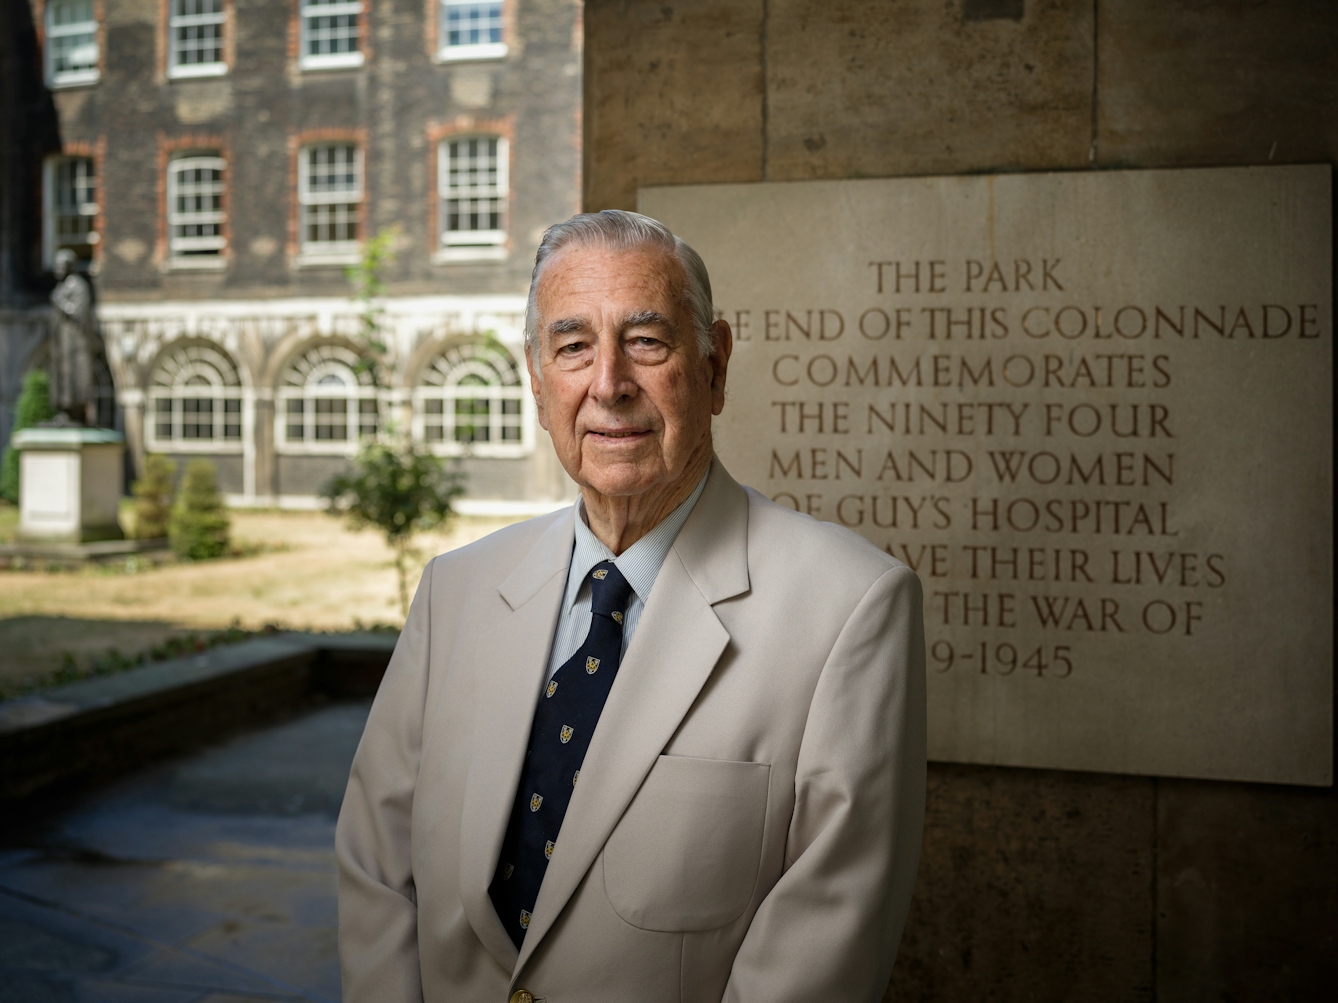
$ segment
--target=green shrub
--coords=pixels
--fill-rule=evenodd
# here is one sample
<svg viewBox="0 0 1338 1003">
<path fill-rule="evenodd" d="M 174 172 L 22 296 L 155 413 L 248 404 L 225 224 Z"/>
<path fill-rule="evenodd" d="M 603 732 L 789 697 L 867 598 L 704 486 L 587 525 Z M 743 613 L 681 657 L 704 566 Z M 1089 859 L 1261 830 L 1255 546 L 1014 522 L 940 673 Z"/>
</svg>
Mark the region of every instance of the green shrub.
<svg viewBox="0 0 1338 1003">
<path fill-rule="evenodd" d="M 322 489 L 332 513 L 345 515 L 353 528 L 373 527 L 381 531 L 394 552 L 402 614 L 407 616 L 408 602 L 407 566 L 413 534 L 441 528 L 453 514 L 452 500 L 465 492 L 464 474 L 447 470 L 441 460 L 423 447 L 417 446 L 409 437 L 390 432 L 377 439 L 366 439 L 347 472 L 334 476 Z"/>
<path fill-rule="evenodd" d="M 167 536 L 174 502 L 176 464 L 166 457 L 158 454 L 148 454 L 145 458 L 143 477 L 132 484 L 132 492 L 135 498 L 134 507 L 134 537 L 140 539 L 155 539 Z"/>
<path fill-rule="evenodd" d="M 218 488 L 215 468 L 211 460 L 197 459 L 187 464 L 168 527 L 169 542 L 174 553 L 182 559 L 201 560 L 219 557 L 228 550 L 230 521 Z"/>
<path fill-rule="evenodd" d="M 51 419 L 54 415 L 50 402 L 50 387 L 48 375 L 44 370 L 33 369 L 26 374 L 20 395 L 16 403 L 13 433 Z M 0 497 L 16 504 L 19 499 L 19 452 L 9 445 L 5 450 L 0 466 Z"/>
</svg>

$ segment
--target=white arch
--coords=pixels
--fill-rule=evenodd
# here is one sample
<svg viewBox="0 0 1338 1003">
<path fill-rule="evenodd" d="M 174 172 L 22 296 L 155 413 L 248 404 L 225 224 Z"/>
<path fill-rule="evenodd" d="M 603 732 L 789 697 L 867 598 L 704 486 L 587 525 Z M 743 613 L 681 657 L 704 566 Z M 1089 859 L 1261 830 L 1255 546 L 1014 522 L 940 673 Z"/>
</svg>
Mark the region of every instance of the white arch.
<svg viewBox="0 0 1338 1003">
<path fill-rule="evenodd" d="M 532 404 L 526 393 L 518 361 L 504 345 L 492 340 L 459 342 L 449 345 L 426 365 L 413 392 L 414 436 L 446 456 L 467 454 L 490 457 L 520 457 L 532 451 L 534 443 Z"/>
</svg>

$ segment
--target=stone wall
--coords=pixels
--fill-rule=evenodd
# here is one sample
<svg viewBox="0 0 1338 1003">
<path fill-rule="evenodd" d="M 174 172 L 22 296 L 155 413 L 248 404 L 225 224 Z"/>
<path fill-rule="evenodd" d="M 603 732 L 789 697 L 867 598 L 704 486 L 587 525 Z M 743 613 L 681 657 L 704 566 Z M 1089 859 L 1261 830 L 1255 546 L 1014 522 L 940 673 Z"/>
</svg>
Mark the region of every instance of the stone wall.
<svg viewBox="0 0 1338 1003">
<path fill-rule="evenodd" d="M 679 3 L 591 0 L 586 4 L 584 208 L 635 208 L 638 187 L 651 185 L 1022 171 L 1335 162 L 1338 156 L 1338 10 L 1322 0 L 1195 2 L 1068 0 L 693 0 Z M 931 764 L 929 814 L 919 884 L 888 998 L 941 1000 L 1318 999 L 1338 983 L 1338 801 L 1332 790 Z"/>
</svg>

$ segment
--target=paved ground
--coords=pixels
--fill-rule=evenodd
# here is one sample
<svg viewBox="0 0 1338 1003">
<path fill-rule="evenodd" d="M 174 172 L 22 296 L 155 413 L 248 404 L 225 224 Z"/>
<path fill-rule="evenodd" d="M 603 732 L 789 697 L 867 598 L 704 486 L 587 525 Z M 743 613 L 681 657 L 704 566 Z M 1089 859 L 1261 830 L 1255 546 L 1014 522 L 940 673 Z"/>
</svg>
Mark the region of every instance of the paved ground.
<svg viewBox="0 0 1338 1003">
<path fill-rule="evenodd" d="M 127 1003 L 222 1003 L 245 1000 L 339 1001 L 332 833 L 349 765 L 370 705 L 334 704 L 128 779 L 39 824 L 0 848 L 0 1003 Z"/>
</svg>

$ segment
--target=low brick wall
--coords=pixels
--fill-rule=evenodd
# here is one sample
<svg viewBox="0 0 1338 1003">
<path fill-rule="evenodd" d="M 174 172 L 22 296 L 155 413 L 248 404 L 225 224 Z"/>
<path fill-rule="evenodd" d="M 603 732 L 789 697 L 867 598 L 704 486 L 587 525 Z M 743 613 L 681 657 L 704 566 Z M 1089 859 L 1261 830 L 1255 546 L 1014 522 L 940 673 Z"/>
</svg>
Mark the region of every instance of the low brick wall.
<svg viewBox="0 0 1338 1003">
<path fill-rule="evenodd" d="M 382 634 L 330 635 L 285 634 L 215 648 L 203 653 L 68 685 L 0 704 L 0 803 L 13 803 L 112 778 L 165 756 L 194 747 L 296 708 L 321 695 L 340 699 L 373 695 L 391 655 L 396 637 Z"/>
</svg>

